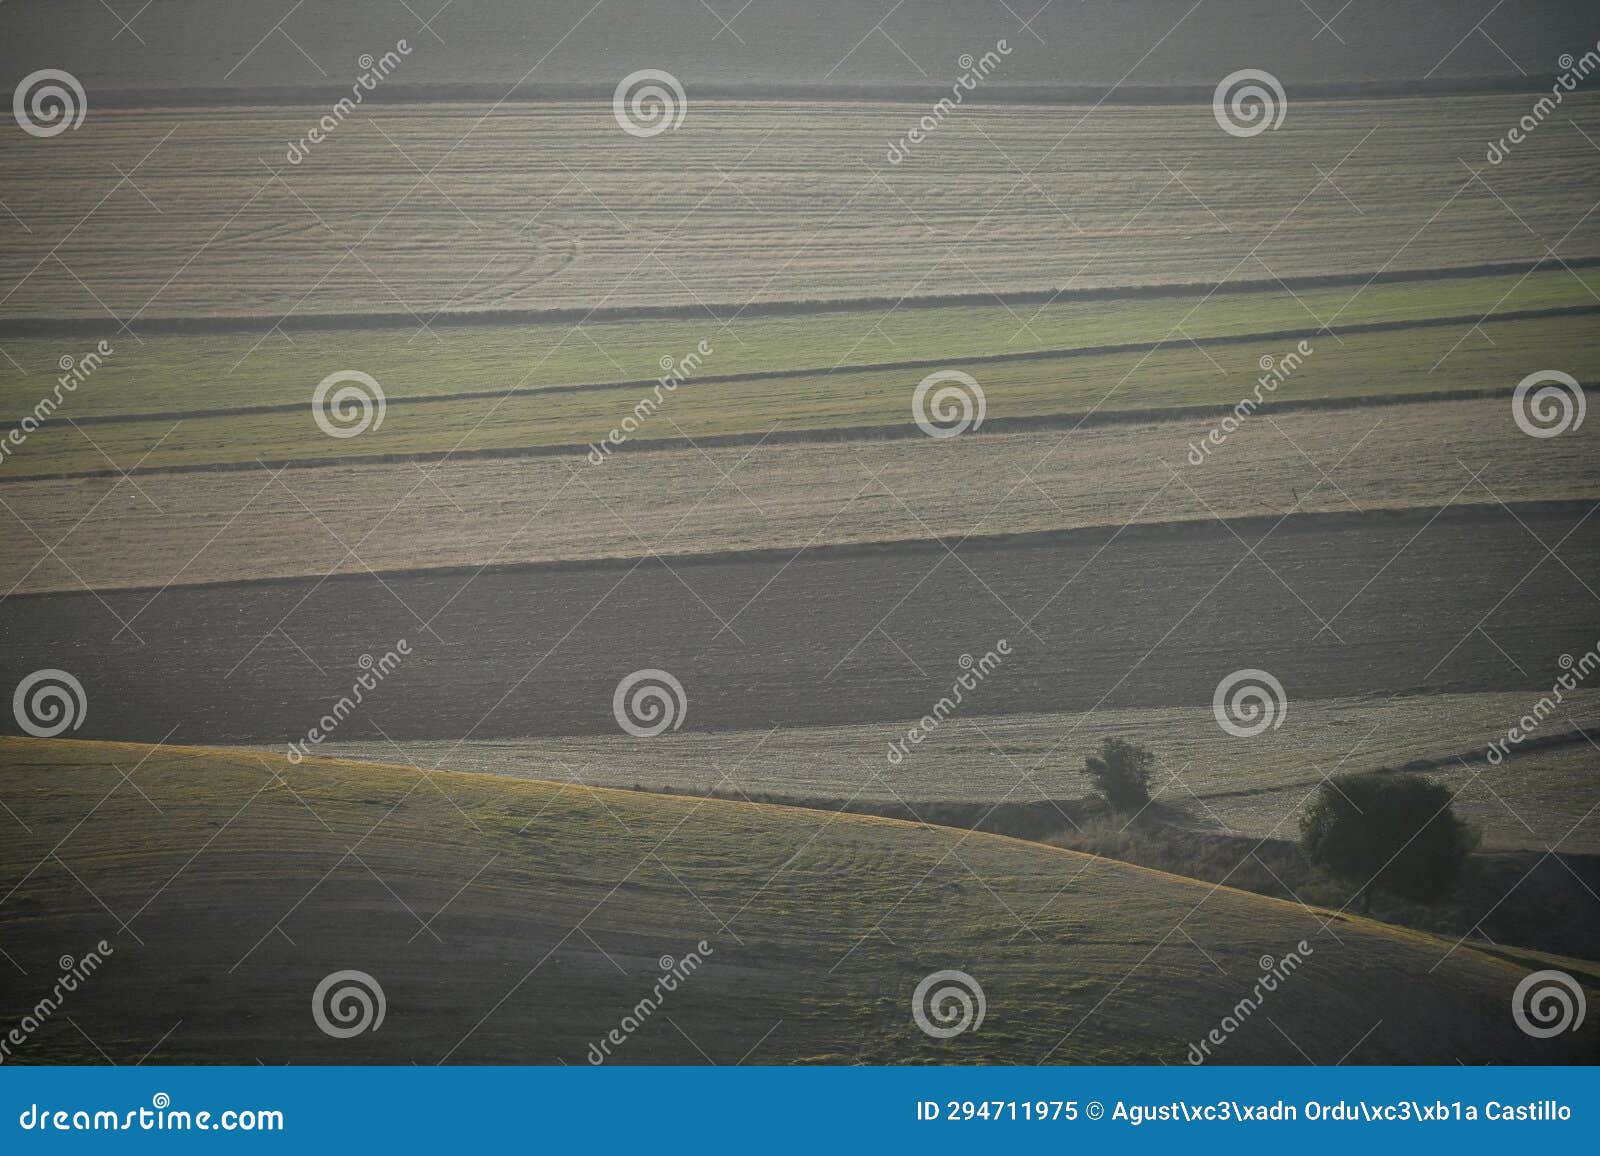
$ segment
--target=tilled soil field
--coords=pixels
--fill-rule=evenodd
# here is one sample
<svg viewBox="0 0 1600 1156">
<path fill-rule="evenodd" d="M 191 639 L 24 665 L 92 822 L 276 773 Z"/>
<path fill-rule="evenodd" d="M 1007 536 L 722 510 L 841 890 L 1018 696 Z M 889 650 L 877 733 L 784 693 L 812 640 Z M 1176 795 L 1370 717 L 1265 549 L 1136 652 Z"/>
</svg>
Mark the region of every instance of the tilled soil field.
<svg viewBox="0 0 1600 1156">
<path fill-rule="evenodd" d="M 1102 531 L 1006 546 L 971 543 L 954 552 L 935 542 L 905 549 L 673 564 L 649 558 L 625 564 L 230 585 L 120 593 L 13 597 L 0 606 L 0 681 L 10 686 L 39 667 L 75 670 L 90 702 L 78 737 L 286 742 L 317 726 L 370 663 L 406 640 L 412 652 L 374 688 L 337 737 L 451 738 L 617 732 L 611 697 L 620 680 L 639 669 L 666 669 L 683 684 L 688 708 L 678 723 L 695 730 L 918 718 L 947 692 L 967 663 L 1006 643 L 1011 651 L 968 696 L 962 714 L 1209 703 L 1221 678 L 1241 669 L 1270 670 L 1292 698 L 1416 690 L 1548 689 L 1560 657 L 1592 646 L 1600 620 L 1591 579 L 1600 567 L 1600 526 L 1588 504 L 1517 515 L 1500 509 L 1296 518 L 1268 534 L 1270 523 Z"/>
<path fill-rule="evenodd" d="M 297 90 L 322 93 L 355 76 L 360 54 L 379 51 L 394 38 L 408 37 L 414 50 L 390 84 L 468 88 L 483 102 L 557 86 L 608 95 L 626 60 L 670 60 L 693 98 L 708 84 L 780 93 L 792 85 L 859 95 L 884 86 L 919 85 L 938 99 L 961 67 L 951 45 L 976 53 L 1005 37 L 1011 53 L 989 87 L 1070 85 L 1088 89 L 1091 101 L 1116 84 L 1134 92 L 1150 85 L 1211 87 L 1217 63 L 1237 58 L 1243 40 L 1275 68 L 1293 91 L 1314 83 L 1511 77 L 1582 42 L 1591 27 L 1583 0 L 1545 0 L 1534 19 L 1514 8 L 1490 9 L 1472 0 L 1394 0 L 1327 17 L 1331 35 L 1301 6 L 1246 6 L 1247 18 L 1218 5 L 1129 0 L 1105 8 L 1084 3 L 1030 8 L 917 0 L 882 9 L 852 0 L 815 0 L 803 5 L 713 5 L 693 0 L 656 0 L 646 5 L 596 5 L 590 0 L 546 0 L 535 9 L 507 0 L 429 7 L 372 0 L 282 10 L 245 5 L 245 16 L 209 0 L 169 0 L 124 12 L 93 0 L 52 0 L 50 21 L 13 18 L 0 57 L 12 72 L 36 58 L 66 61 L 94 89 L 265 93 Z M 98 51 L 108 39 L 124 45 L 138 36 L 138 52 Z"/>
</svg>

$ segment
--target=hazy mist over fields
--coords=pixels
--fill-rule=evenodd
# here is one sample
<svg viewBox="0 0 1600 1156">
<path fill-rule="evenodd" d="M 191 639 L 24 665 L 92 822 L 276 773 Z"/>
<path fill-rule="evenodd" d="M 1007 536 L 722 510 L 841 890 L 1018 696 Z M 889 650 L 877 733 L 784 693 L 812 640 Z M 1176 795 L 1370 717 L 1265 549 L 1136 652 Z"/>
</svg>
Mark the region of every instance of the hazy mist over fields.
<svg viewBox="0 0 1600 1156">
<path fill-rule="evenodd" d="M 0 947 L 0 1061 L 27 1063 L 610 1064 L 1595 1064 L 1599 1051 L 1600 767 L 1600 243 L 1600 12 L 1593 3 L 1474 0 L 972 0 L 567 0 L 151 1 L 0 3 L 0 71 L 14 98 L 0 135 Z M 62 998 L 45 982 L 91 949 L 98 968 Z"/>
</svg>

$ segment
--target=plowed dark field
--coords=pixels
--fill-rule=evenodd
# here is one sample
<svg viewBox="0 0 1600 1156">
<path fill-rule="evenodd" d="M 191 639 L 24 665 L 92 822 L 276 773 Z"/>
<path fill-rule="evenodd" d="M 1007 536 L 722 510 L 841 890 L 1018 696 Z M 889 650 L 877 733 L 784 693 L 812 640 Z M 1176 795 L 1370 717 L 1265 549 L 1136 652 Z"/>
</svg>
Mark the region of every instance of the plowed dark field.
<svg viewBox="0 0 1600 1156">
<path fill-rule="evenodd" d="M 621 677 L 645 667 L 669 669 L 686 688 L 686 730 L 916 718 L 928 711 L 961 672 L 961 655 L 981 656 L 1004 637 L 1013 651 L 964 703 L 963 714 L 1209 703 L 1219 679 L 1240 668 L 1266 668 L 1281 680 L 1290 699 L 1392 691 L 1548 689 L 1562 655 L 1596 635 L 1600 612 L 1590 588 L 1600 568 L 1600 524 L 1583 504 L 1530 510 L 1416 511 L 1357 519 L 1307 517 L 1286 522 L 1258 545 L 1270 521 L 1097 532 L 998 546 L 990 543 L 715 560 L 391 575 L 8 599 L 0 608 L 0 684 L 42 667 L 68 667 L 84 681 L 91 709 L 75 737 L 278 742 L 302 737 L 353 684 L 363 655 L 380 656 L 405 638 L 414 652 L 375 689 L 336 737 L 451 738 L 616 732 L 611 695 Z"/>
</svg>

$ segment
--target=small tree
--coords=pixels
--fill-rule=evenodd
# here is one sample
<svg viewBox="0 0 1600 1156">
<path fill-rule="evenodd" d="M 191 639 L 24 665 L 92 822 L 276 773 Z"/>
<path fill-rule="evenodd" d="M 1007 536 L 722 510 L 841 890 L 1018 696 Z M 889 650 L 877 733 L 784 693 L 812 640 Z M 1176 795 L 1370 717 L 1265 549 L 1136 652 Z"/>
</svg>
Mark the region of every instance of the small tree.
<svg viewBox="0 0 1600 1156">
<path fill-rule="evenodd" d="M 1108 737 L 1102 740 L 1098 753 L 1085 756 L 1085 773 L 1097 791 L 1114 810 L 1121 812 L 1137 812 L 1150 802 L 1149 782 L 1154 756 L 1150 750 L 1120 738 Z"/>
<path fill-rule="evenodd" d="M 1448 895 L 1460 877 L 1467 856 L 1477 844 L 1477 833 L 1452 813 L 1452 791 L 1444 784 L 1409 774 L 1379 773 L 1342 775 L 1324 783 L 1300 822 L 1302 851 L 1313 864 L 1359 887 L 1363 913 L 1370 910 L 1372 892 L 1381 889 L 1408 900 L 1431 903 Z"/>
</svg>

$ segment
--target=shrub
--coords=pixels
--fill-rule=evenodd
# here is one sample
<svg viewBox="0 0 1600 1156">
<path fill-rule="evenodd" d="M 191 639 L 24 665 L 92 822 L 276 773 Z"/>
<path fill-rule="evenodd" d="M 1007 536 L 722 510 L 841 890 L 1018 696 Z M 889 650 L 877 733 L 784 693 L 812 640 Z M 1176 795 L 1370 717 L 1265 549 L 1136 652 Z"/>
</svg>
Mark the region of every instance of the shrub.
<svg viewBox="0 0 1600 1156">
<path fill-rule="evenodd" d="M 1468 854 L 1477 845 L 1477 833 L 1452 813 L 1452 792 L 1445 784 L 1408 774 L 1381 772 L 1339 776 L 1324 783 L 1300 822 L 1302 850 L 1313 864 L 1357 887 L 1364 912 L 1369 910 L 1373 891 L 1382 889 L 1407 900 L 1432 903 L 1447 896 L 1458 881 Z"/>
<path fill-rule="evenodd" d="M 1149 787 L 1150 769 L 1154 761 L 1154 754 L 1148 749 L 1119 738 L 1108 737 L 1103 740 L 1097 754 L 1088 755 L 1085 759 L 1085 773 L 1097 791 L 1114 810 L 1121 812 L 1136 812 L 1143 809 L 1150 801 Z"/>
</svg>

